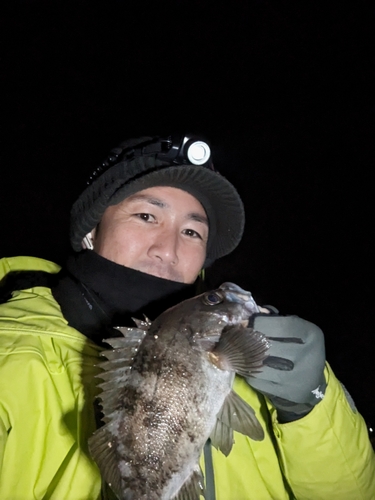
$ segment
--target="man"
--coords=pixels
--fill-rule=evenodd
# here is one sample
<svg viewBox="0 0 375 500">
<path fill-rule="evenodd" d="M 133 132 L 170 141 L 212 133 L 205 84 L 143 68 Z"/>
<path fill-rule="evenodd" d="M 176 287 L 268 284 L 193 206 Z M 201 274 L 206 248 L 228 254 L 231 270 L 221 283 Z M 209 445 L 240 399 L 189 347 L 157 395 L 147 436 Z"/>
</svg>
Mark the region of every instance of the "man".
<svg viewBox="0 0 375 500">
<path fill-rule="evenodd" d="M 0 276 L 5 276 L 2 282 L 0 313 L 0 499 L 98 499 L 101 494 L 100 473 L 89 455 L 87 441 L 98 424 L 93 402 L 97 393 L 95 376 L 103 339 L 115 334 L 112 326 L 131 325 L 131 318 L 146 314 L 152 319 L 167 307 L 195 293 L 196 281 L 200 270 L 235 248 L 241 239 L 244 225 L 243 205 L 234 187 L 213 169 L 207 144 L 187 136 L 180 141 L 143 138 L 127 142 L 113 150 L 74 205 L 71 216 L 71 243 L 76 254 L 70 257 L 61 271 L 57 265 L 38 259 L 20 257 L 0 260 Z M 375 460 L 363 419 L 325 361 L 323 334 L 316 326 L 296 317 L 283 317 L 272 311 L 264 310 L 254 321 L 254 327 L 271 338 L 271 348 L 262 373 L 247 380 L 237 376 L 233 389 L 255 409 L 265 433 L 265 440 L 256 442 L 236 432 L 233 450 L 227 458 L 207 443 L 202 461 L 207 483 L 207 498 L 220 500 L 317 499 L 371 499 L 375 497 Z"/>
</svg>

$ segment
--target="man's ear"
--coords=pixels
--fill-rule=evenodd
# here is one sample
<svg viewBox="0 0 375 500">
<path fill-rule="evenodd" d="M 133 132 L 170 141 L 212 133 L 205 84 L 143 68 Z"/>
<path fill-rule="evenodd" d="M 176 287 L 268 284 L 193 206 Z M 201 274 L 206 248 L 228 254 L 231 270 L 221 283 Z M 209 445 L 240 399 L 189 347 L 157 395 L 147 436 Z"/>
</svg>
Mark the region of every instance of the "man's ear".
<svg viewBox="0 0 375 500">
<path fill-rule="evenodd" d="M 93 230 L 86 234 L 82 241 L 82 245 L 83 249 L 87 249 L 92 250 L 94 249 L 94 243 L 93 245 L 95 234 L 95 227 Z"/>
</svg>

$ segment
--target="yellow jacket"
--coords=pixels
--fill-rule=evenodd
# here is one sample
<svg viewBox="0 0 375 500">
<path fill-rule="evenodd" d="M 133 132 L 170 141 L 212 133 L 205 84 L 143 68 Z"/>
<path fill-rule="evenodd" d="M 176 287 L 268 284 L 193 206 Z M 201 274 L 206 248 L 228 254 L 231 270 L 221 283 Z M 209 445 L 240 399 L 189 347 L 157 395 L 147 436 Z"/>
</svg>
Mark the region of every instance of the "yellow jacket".
<svg viewBox="0 0 375 500">
<path fill-rule="evenodd" d="M 0 500 L 95 500 L 100 498 L 101 481 L 98 470 L 88 454 L 87 440 L 95 428 L 93 403 L 96 393 L 94 376 L 99 370 L 95 367 L 101 349 L 76 330 L 69 327 L 49 289 L 44 286 L 13 292 L 13 298 L 0 306 Z M 375 457 L 368 439 L 366 426 L 361 416 L 350 408 L 340 384 L 327 364 L 326 373 L 328 384 L 325 398 L 303 419 L 286 424 L 278 424 L 275 410 L 239 376 L 235 382 L 235 389 L 255 410 L 264 428 L 268 430 L 264 441 L 256 442 L 236 433 L 234 449 L 227 458 L 213 448 L 216 500 L 283 500 L 295 498 L 299 500 L 375 500 Z M 50 262 L 28 256 L 0 260 L 0 279 L 11 270 L 40 270 L 55 273 L 60 267 Z"/>
</svg>

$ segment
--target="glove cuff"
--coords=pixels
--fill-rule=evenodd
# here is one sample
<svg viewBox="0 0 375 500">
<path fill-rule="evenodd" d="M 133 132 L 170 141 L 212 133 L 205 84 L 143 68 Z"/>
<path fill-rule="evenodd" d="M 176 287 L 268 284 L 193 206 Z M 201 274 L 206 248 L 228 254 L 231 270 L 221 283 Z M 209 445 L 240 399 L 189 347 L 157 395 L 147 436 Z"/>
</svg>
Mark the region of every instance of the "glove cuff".
<svg viewBox="0 0 375 500">
<path fill-rule="evenodd" d="M 317 388 L 311 391 L 311 397 L 308 403 L 297 403 L 275 396 L 267 396 L 277 411 L 278 419 L 279 423 L 286 423 L 298 420 L 302 418 L 312 411 L 312 410 L 324 397 L 327 385 L 323 371 L 320 383 Z"/>
</svg>

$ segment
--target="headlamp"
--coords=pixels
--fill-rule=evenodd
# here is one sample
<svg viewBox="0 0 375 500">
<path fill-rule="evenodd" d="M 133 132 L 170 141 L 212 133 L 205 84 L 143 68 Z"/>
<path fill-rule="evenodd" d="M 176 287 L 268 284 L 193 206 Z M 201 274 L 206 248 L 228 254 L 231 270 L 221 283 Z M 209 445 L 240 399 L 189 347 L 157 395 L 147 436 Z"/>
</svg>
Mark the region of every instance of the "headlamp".
<svg viewBox="0 0 375 500">
<path fill-rule="evenodd" d="M 176 165 L 187 164 L 202 166 L 215 170 L 211 158 L 211 150 L 209 144 L 200 138 L 191 134 L 185 135 L 175 135 L 164 138 L 157 137 L 147 140 L 142 144 L 137 145 L 134 147 L 118 147 L 111 150 L 109 156 L 96 169 L 91 175 L 86 185 L 89 185 L 93 182 L 105 171 L 109 168 L 122 161 L 130 161 L 136 157 L 154 155 L 160 160 L 169 162 Z"/>
<path fill-rule="evenodd" d="M 188 147 L 186 153 L 189 160 L 192 164 L 197 165 L 202 165 L 208 162 L 210 158 L 211 153 L 210 148 L 207 143 L 198 140 L 191 143 Z"/>
<path fill-rule="evenodd" d="M 203 165 L 213 169 L 212 161 L 210 161 L 211 154 L 211 150 L 208 143 L 200 138 L 199 138 L 190 134 L 189 135 L 179 136 L 170 136 L 165 139 L 159 139 L 162 146 L 162 152 L 156 156 L 160 159 L 169 161 L 175 164 L 182 164 Z"/>
</svg>

